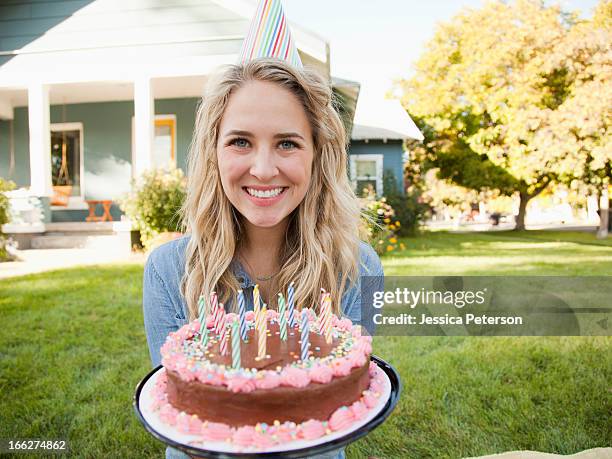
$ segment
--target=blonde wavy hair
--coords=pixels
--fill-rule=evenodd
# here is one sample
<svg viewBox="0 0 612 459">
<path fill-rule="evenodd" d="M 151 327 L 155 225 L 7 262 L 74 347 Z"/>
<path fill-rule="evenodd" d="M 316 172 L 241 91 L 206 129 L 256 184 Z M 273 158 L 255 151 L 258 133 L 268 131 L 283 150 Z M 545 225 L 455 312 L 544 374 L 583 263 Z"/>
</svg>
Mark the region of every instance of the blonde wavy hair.
<svg viewBox="0 0 612 459">
<path fill-rule="evenodd" d="M 256 59 L 242 65 L 231 65 L 210 81 L 198 108 L 193 139 L 187 161 L 188 169 L 187 197 L 181 211 L 184 231 L 192 233 L 186 249 L 186 266 L 180 289 L 187 303 L 190 321 L 198 316 L 198 297 L 203 294 L 207 300 L 211 291 L 217 290 L 220 302 L 226 303 L 237 295 L 239 284 L 230 267 L 245 237 L 240 215 L 227 198 L 222 187 L 217 160 L 217 146 L 219 125 L 232 93 L 249 81 L 273 82 L 293 93 L 302 104 L 311 124 L 314 143 L 314 155 L 310 185 L 303 200 L 290 216 L 284 243 L 279 255 L 281 268 L 272 285 L 272 292 L 285 291 L 290 282 L 294 281 L 296 307 L 318 305 L 321 287 L 330 292 L 335 311 L 339 314 L 342 295 L 350 282 L 354 282 L 358 276 L 360 229 L 360 206 L 348 179 L 345 129 L 335 108 L 330 85 L 314 71 L 297 69 L 282 60 L 272 59 Z M 275 304 L 274 293 L 269 303 Z"/>
</svg>

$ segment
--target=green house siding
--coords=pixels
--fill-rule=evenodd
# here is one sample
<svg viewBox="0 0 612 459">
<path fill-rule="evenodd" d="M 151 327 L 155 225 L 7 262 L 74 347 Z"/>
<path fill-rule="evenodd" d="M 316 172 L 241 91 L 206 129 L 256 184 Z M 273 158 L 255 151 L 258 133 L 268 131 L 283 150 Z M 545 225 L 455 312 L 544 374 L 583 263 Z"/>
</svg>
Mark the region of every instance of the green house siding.
<svg viewBox="0 0 612 459">
<path fill-rule="evenodd" d="M 20 107 L 14 109 L 14 119 L 11 121 L 6 120 L 0 121 L 0 176 L 6 179 L 12 180 L 18 187 L 29 186 L 30 182 L 29 141 L 29 136 L 28 115 L 27 108 Z M 10 171 L 10 132 L 11 122 L 13 131 L 14 163 L 14 169 Z"/>
<path fill-rule="evenodd" d="M 132 154 L 132 118 L 134 114 L 134 105 L 131 101 L 54 105 L 50 107 L 50 124 L 63 123 L 83 123 L 83 132 L 84 194 L 86 199 L 98 199 L 101 193 L 100 186 L 108 186 L 109 190 L 128 190 L 130 185 Z M 13 172 L 9 175 L 10 156 L 9 141 L 10 121 L 0 121 L 0 176 L 15 181 L 18 187 L 30 186 L 28 112 L 27 107 L 14 108 L 13 132 L 15 164 Z M 162 115 L 176 115 L 176 124 L 177 166 L 184 169 L 195 122 L 195 113 L 199 98 L 182 98 L 180 99 L 159 99 L 155 101 L 155 113 Z M 53 210 L 52 221 L 83 221 L 87 214 L 87 210 Z M 121 214 L 117 206 L 113 205 L 111 212 L 117 220 Z"/>
<path fill-rule="evenodd" d="M 385 143 L 381 140 L 371 140 L 367 143 L 361 140 L 352 140 L 349 149 L 349 155 L 374 154 L 383 154 L 383 170 L 386 172 L 390 171 L 394 174 L 396 181 L 399 190 L 403 192 L 404 188 L 403 181 L 403 168 L 404 160 L 403 141 L 399 140 L 389 140 Z"/>
</svg>

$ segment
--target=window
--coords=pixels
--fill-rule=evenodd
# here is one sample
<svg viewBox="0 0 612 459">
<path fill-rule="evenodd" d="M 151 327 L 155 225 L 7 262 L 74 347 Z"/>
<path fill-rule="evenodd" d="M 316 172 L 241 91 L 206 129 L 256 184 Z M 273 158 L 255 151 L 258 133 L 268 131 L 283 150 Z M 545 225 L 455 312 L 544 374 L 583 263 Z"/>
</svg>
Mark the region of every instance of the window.
<svg viewBox="0 0 612 459">
<path fill-rule="evenodd" d="M 153 146 L 153 155 L 152 162 L 154 167 L 159 167 L 168 166 L 169 164 L 176 165 L 176 117 L 173 115 L 163 115 L 155 117 L 155 128 Z"/>
<path fill-rule="evenodd" d="M 353 186 L 357 195 L 361 195 L 364 189 L 371 185 L 378 196 L 382 196 L 383 192 L 383 154 L 359 154 L 357 155 L 350 155 L 350 173 Z"/>
</svg>

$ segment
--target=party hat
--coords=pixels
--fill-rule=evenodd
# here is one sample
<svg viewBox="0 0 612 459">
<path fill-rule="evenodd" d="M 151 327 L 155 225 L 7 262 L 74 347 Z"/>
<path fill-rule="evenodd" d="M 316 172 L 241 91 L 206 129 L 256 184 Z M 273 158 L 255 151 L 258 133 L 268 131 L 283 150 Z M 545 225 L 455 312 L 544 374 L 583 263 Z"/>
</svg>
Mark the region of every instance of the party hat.
<svg viewBox="0 0 612 459">
<path fill-rule="evenodd" d="M 282 9 L 282 5 L 280 0 L 260 0 L 260 1 L 250 26 L 249 32 L 243 42 L 239 62 L 243 63 L 259 57 L 275 57 L 286 61 L 299 68 L 302 68 L 302 63 L 297 50 L 291 36 L 288 23 Z"/>
</svg>

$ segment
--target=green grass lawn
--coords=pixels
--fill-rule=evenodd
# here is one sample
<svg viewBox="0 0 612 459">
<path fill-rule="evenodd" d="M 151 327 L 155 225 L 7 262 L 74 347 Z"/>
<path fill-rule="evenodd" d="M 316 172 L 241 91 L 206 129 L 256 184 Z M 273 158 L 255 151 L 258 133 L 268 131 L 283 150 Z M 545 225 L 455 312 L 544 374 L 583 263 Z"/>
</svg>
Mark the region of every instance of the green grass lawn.
<svg viewBox="0 0 612 459">
<path fill-rule="evenodd" d="M 595 446 L 611 446 L 612 400 L 612 341 L 609 337 L 493 338 L 439 337 L 375 338 L 375 352 L 396 366 L 403 378 L 404 390 L 396 412 L 383 426 L 347 449 L 350 459 L 373 455 L 392 458 L 473 456 L 517 449 L 528 449 L 569 454 Z M 146 433 L 133 414 L 131 402 L 136 383 L 151 369 L 142 322 L 141 299 L 142 267 L 136 264 L 68 269 L 0 281 L 0 312 L 4 326 L 0 332 L 0 438 L 68 438 L 74 457 L 161 457 L 165 447 Z M 476 274 L 605 275 L 612 273 L 612 241 L 598 241 L 592 235 L 580 233 L 525 232 L 521 233 L 458 234 L 432 233 L 405 240 L 406 250 L 383 259 L 386 275 Z"/>
</svg>

